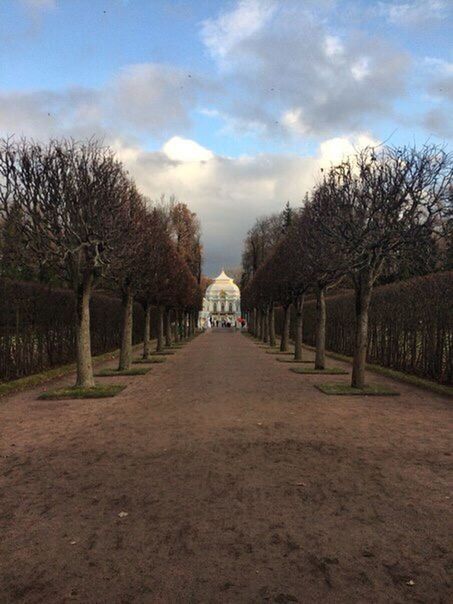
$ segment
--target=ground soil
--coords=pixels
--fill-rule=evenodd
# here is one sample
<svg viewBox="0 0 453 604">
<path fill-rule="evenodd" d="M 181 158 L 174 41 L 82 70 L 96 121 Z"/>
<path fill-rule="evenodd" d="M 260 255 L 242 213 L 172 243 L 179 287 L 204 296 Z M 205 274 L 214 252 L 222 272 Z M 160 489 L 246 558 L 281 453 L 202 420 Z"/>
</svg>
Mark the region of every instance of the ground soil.
<svg viewBox="0 0 453 604">
<path fill-rule="evenodd" d="M 415 602 L 453 602 L 449 545 L 451 499 L 446 482 L 451 464 L 449 432 L 451 413 L 447 399 L 370 373 L 370 381 L 397 387 L 400 398 L 323 396 L 313 385 L 321 381 L 348 380 L 348 376 L 298 375 L 239 333 L 215 330 L 198 338 L 143 376 L 102 378 L 102 383 L 126 382 L 129 386 L 114 399 L 40 402 L 37 397 L 44 387 L 0 400 L 1 452 L 0 467 L 0 602 L 166 603 Z M 68 377 L 51 384 L 59 387 L 72 381 Z M 332 360 L 334 366 L 349 366 Z"/>
</svg>

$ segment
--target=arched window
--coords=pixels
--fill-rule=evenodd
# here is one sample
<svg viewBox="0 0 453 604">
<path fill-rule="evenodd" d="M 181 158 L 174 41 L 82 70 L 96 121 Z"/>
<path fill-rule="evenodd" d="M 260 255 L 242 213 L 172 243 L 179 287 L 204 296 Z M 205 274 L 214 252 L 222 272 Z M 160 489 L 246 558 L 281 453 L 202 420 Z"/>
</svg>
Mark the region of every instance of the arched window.
<svg viewBox="0 0 453 604">
<path fill-rule="evenodd" d="M 215 312 L 216 314 L 217 310 L 217 304 L 218 303 L 214 302 L 213 307 L 213 312 Z"/>
<path fill-rule="evenodd" d="M 233 304 L 231 301 L 229 304 L 229 312 L 233 312 Z"/>
<path fill-rule="evenodd" d="M 221 311 L 224 312 L 225 310 L 225 304 L 223 301 L 221 304 Z"/>
</svg>

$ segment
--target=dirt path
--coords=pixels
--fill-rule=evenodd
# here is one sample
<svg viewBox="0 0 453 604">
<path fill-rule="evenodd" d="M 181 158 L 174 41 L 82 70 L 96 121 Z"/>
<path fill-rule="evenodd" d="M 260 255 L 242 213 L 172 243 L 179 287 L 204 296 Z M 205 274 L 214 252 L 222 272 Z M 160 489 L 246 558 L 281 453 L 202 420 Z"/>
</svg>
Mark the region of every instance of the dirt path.
<svg viewBox="0 0 453 604">
<path fill-rule="evenodd" d="M 450 494 L 448 490 L 450 412 L 447 400 L 398 383 L 402 396 L 393 398 L 326 397 L 312 387 L 320 377 L 296 375 L 241 334 L 215 331 L 198 338 L 161 365 L 154 365 L 149 375 L 126 379 L 130 386 L 114 400 L 47 402 L 36 400 L 36 390 L 0 401 L 1 450 L 0 489 L 0 602 L 166 603 L 413 602 L 446 603 L 453 600 L 451 579 L 452 559 L 448 552 Z M 373 381 L 388 382 L 374 375 Z"/>
</svg>

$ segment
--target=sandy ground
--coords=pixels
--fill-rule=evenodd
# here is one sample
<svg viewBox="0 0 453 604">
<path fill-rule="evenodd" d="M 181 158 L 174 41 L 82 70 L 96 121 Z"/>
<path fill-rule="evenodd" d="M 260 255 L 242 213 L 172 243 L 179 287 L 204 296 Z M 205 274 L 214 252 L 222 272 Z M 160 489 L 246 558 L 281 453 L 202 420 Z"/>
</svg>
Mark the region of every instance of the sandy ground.
<svg viewBox="0 0 453 604">
<path fill-rule="evenodd" d="M 0 602 L 166 603 L 415 602 L 432 603 L 453 601 L 449 539 L 451 502 L 447 481 L 450 466 L 449 403 L 441 397 L 372 374 L 372 381 L 396 385 L 401 397 L 327 397 L 312 386 L 327 377 L 297 375 L 240 333 L 213 331 L 198 338 L 143 377 L 102 379 L 130 384 L 118 397 L 106 400 L 46 402 L 35 399 L 43 388 L 0 400 L 1 451 L 0 466 Z"/>
</svg>

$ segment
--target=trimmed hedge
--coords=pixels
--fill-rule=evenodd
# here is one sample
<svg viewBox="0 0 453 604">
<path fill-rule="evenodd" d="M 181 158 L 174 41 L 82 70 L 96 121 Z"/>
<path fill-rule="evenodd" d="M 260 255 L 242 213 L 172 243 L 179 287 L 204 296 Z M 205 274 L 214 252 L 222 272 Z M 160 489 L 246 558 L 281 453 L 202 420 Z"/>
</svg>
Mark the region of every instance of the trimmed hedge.
<svg viewBox="0 0 453 604">
<path fill-rule="evenodd" d="M 415 278 L 375 288 L 373 292 L 370 312 L 368 352 L 367 361 L 373 363 L 436 381 L 442 384 L 453 384 L 453 270 Z M 354 295 L 352 291 L 343 294 L 327 297 L 327 325 L 326 346 L 327 350 L 351 356 L 353 352 L 354 332 Z M 316 303 L 312 300 L 305 304 L 304 319 L 304 343 L 315 346 L 315 329 Z M 281 334 L 282 312 L 279 308 L 276 317 L 276 331 Z"/>
<path fill-rule="evenodd" d="M 75 332 L 74 327 L 75 297 L 71 290 L 59 289 L 36 283 L 1 280 L 0 285 L 0 383 L 27 376 L 54 367 L 73 362 L 75 358 Z M 97 355 L 119 348 L 121 324 L 121 300 L 112 296 L 94 293 L 91 302 L 91 320 L 92 354 Z M 133 340 L 136 344 L 142 340 L 144 325 L 144 313 L 140 304 L 136 303 L 134 307 L 134 320 Z M 154 328 L 155 314 L 151 321 Z"/>
</svg>

